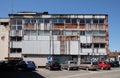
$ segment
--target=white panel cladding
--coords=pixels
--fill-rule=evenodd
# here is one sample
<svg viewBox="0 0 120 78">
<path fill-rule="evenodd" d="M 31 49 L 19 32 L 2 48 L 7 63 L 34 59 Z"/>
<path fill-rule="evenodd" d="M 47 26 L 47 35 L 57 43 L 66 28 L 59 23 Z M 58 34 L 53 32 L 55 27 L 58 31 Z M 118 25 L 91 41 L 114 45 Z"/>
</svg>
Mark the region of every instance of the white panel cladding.
<svg viewBox="0 0 120 78">
<path fill-rule="evenodd" d="M 87 38 L 87 42 L 86 40 L 87 43 L 92 43 L 92 37 L 90 36 L 85 37 Z"/>
<path fill-rule="evenodd" d="M 50 40 L 50 36 L 38 36 L 38 40 Z"/>
<path fill-rule="evenodd" d="M 36 40 L 37 37 L 35 36 L 29 36 L 29 40 Z"/>
<path fill-rule="evenodd" d="M 13 42 L 9 42 L 11 43 L 11 47 L 16 48 L 22 48 L 22 42 L 17 42 L 19 41 L 15 42 L 17 41 L 11 41 Z"/>
<path fill-rule="evenodd" d="M 82 49 L 82 52 L 80 53 L 88 53 L 86 54 L 91 53 L 92 53 L 92 49 Z"/>
<path fill-rule="evenodd" d="M 50 25 L 52 24 L 48 23 L 47 24 L 47 30 L 51 29 L 50 28 Z"/>
<path fill-rule="evenodd" d="M 53 40 L 57 40 L 57 37 L 59 36 L 53 36 Z"/>
<path fill-rule="evenodd" d="M 10 36 L 22 36 L 22 30 L 11 30 L 10 32 Z"/>
<path fill-rule="evenodd" d="M 30 60 L 35 62 L 36 66 L 45 66 L 45 65 L 47 61 L 47 57 L 43 56 L 37 57 L 29 57 L 29 56 L 26 58 L 22 58 L 25 60 Z"/>
<path fill-rule="evenodd" d="M 10 32 L 10 36 L 16 36 L 16 30 L 11 30 Z"/>
<path fill-rule="evenodd" d="M 81 43 L 86 43 L 86 36 L 80 36 Z"/>
<path fill-rule="evenodd" d="M 98 49 L 98 53 L 101 55 L 106 55 L 107 53 L 106 49 L 104 48 L 102 49 Z"/>
<path fill-rule="evenodd" d="M 23 39 L 25 40 L 29 40 L 29 36 L 24 36 Z"/>
<path fill-rule="evenodd" d="M 70 54 L 76 55 L 77 53 L 78 55 L 78 41 L 70 41 Z"/>
<path fill-rule="evenodd" d="M 44 30 L 44 23 L 41 23 L 40 26 L 41 26 L 41 30 Z"/>
<path fill-rule="evenodd" d="M 60 54 L 60 41 L 54 41 L 54 54 Z"/>
<path fill-rule="evenodd" d="M 32 40 L 34 41 L 30 40 L 32 41 L 23 41 L 22 50 L 23 54 L 49 54 L 50 44 L 50 42 L 48 41 L 44 41 L 46 40 L 42 41 L 44 40 L 40 41 L 36 41 Z"/>
<path fill-rule="evenodd" d="M 66 48 L 67 54 L 70 54 L 70 41 L 66 41 Z"/>
<path fill-rule="evenodd" d="M 80 36 L 81 43 L 92 43 L 92 37 L 90 36 Z"/>
<path fill-rule="evenodd" d="M 10 53 L 10 57 L 21 57 L 22 56 L 21 53 Z"/>
</svg>

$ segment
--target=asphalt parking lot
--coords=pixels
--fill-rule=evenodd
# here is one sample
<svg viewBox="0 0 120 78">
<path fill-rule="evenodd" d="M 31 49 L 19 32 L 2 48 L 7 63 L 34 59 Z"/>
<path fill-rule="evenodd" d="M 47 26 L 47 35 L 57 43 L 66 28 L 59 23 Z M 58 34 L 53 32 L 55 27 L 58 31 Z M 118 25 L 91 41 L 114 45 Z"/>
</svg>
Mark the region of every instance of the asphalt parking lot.
<svg viewBox="0 0 120 78">
<path fill-rule="evenodd" d="M 120 73 L 119 75 L 120 70 L 120 66 L 119 68 L 113 68 L 110 70 L 103 70 L 93 71 L 79 70 L 69 70 L 71 71 L 65 70 L 61 70 L 63 71 L 58 70 L 54 70 L 50 71 L 50 70 L 44 68 L 40 68 L 35 71 L 9 71 L 11 70 L 7 71 L 0 71 L 0 78 L 75 78 L 73 77 L 78 78 L 82 78 L 80 77 L 85 78 L 101 78 L 101 76 L 104 78 L 120 78 Z"/>
</svg>

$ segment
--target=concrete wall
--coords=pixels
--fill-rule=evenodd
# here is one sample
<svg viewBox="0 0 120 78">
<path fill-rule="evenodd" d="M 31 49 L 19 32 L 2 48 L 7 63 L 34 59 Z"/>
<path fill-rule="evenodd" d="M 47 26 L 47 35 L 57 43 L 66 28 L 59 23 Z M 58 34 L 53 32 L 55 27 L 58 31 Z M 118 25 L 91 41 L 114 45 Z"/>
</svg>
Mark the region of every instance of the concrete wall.
<svg viewBox="0 0 120 78">
<path fill-rule="evenodd" d="M 0 60 L 4 60 L 4 58 L 8 56 L 8 30 L 5 26 L 1 25 L 0 26 Z"/>
</svg>

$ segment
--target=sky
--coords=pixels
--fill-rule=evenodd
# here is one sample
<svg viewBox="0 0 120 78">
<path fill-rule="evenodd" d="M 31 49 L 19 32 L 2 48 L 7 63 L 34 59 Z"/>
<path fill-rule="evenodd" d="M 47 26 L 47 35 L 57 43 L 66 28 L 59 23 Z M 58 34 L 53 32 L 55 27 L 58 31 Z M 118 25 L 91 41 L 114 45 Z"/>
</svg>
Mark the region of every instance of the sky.
<svg viewBox="0 0 120 78">
<path fill-rule="evenodd" d="M 8 18 L 8 14 L 13 13 L 24 11 L 37 12 L 49 12 L 51 14 L 108 14 L 109 30 L 109 47 L 111 51 L 120 51 L 120 43 L 119 45 L 120 41 L 120 18 L 119 20 L 120 16 L 120 0 L 0 0 L 0 18 Z"/>
</svg>

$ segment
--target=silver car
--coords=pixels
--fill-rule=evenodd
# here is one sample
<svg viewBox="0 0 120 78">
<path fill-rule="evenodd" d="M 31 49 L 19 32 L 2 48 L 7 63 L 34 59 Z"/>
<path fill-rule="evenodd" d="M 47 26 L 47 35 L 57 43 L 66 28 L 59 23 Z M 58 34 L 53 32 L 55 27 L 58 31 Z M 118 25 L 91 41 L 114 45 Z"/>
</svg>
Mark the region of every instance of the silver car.
<svg viewBox="0 0 120 78">
<path fill-rule="evenodd" d="M 79 68 L 79 67 L 76 61 L 65 61 L 65 63 L 61 64 L 62 69 L 66 69 L 69 70 L 74 69 L 78 70 Z"/>
</svg>

